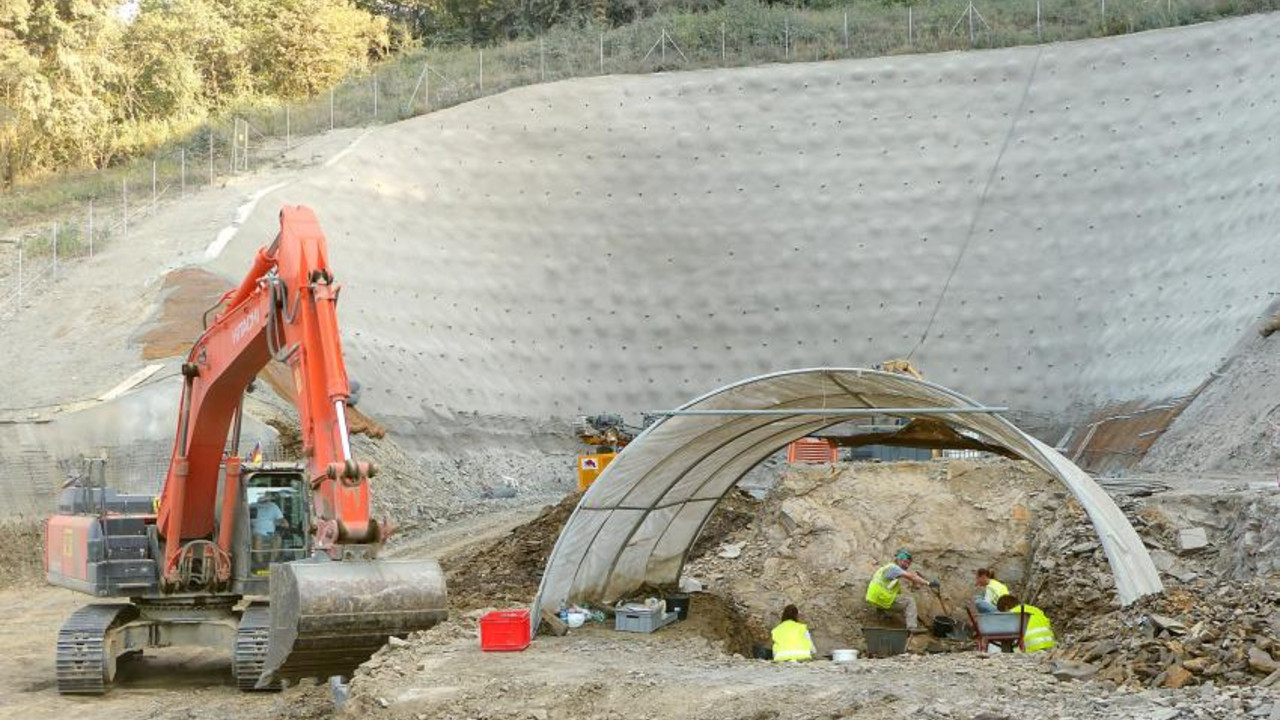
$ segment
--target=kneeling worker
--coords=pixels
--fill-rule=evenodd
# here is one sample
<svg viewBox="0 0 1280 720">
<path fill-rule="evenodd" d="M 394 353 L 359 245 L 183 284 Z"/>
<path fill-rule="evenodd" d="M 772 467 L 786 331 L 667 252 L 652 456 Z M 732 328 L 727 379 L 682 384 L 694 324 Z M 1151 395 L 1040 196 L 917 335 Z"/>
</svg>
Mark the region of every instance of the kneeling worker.
<svg viewBox="0 0 1280 720">
<path fill-rule="evenodd" d="M 807 626 L 798 621 L 798 608 L 794 605 L 788 605 L 783 609 L 782 620 L 771 632 L 773 643 L 772 653 L 774 662 L 799 661 L 808 661 L 813 659 L 815 649 Z"/>
<path fill-rule="evenodd" d="M 1008 587 L 996 579 L 994 571 L 988 568 L 980 568 L 976 574 L 976 586 L 982 589 L 983 594 L 974 598 L 975 607 L 979 613 L 993 613 L 997 611 L 997 604 L 1000 598 L 1009 594 Z"/>
<path fill-rule="evenodd" d="M 1023 644 L 1027 653 L 1053 649 L 1056 644 L 1050 621 L 1042 610 L 1037 607 L 1021 603 L 1014 595 L 1005 595 L 997 602 L 997 607 L 1000 612 L 1026 613 L 1028 617 L 1027 626 L 1023 636 Z"/>
<path fill-rule="evenodd" d="M 924 586 L 938 587 L 938 581 L 929 581 L 918 573 L 909 570 L 912 563 L 912 555 L 907 549 L 900 549 L 895 555 L 895 561 L 877 569 L 868 586 L 865 598 L 869 604 L 881 610 L 903 610 L 905 627 L 913 633 L 925 632 L 918 626 L 917 609 L 915 599 L 909 594 L 900 597 L 900 581 L 905 579 L 916 588 Z"/>
</svg>

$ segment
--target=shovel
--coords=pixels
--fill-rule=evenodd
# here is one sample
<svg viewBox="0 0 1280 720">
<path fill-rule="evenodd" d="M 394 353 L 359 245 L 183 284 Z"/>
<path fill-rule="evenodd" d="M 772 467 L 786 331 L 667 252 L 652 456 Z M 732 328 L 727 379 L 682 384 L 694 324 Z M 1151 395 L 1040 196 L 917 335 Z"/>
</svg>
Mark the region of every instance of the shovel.
<svg viewBox="0 0 1280 720">
<path fill-rule="evenodd" d="M 949 617 L 950 615 L 940 590 L 940 583 L 937 587 L 931 584 L 930 587 L 938 600 L 943 611 L 943 615 Z"/>
<path fill-rule="evenodd" d="M 957 626 L 957 622 L 950 616 L 944 599 L 940 591 L 940 585 L 935 587 L 932 583 L 930 587 L 937 598 L 943 611 L 943 614 L 934 618 L 932 625 L 932 634 L 936 637 L 941 638 L 945 638 L 951 635 Z"/>
</svg>

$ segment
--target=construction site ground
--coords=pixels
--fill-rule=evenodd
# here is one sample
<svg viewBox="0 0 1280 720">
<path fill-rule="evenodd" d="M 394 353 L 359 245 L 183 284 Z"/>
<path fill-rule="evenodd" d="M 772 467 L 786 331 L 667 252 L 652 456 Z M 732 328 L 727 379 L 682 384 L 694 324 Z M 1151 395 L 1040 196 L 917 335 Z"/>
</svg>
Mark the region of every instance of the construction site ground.
<svg viewBox="0 0 1280 720">
<path fill-rule="evenodd" d="M 524 652 L 481 652 L 477 621 L 490 608 L 527 606 L 535 594 L 542 564 L 579 497 L 571 494 L 558 503 L 504 506 L 399 538 L 392 555 L 440 557 L 450 579 L 451 620 L 433 629 L 393 642 L 357 671 L 344 709 L 335 708 L 329 687 L 304 684 L 277 694 L 244 694 L 234 688 L 226 655 L 176 648 L 125 661 L 115 688 L 102 698 L 59 697 L 53 685 L 53 639 L 61 622 L 87 599 L 28 579 L 0 591 L 8 613 L 0 623 L 0 639 L 10 651 L 0 657 L 0 718 L 85 718 L 498 718 L 872 718 L 888 716 L 996 720 L 1000 718 L 1280 718 L 1280 675 L 1266 665 L 1279 650 L 1275 610 L 1280 584 L 1256 545 L 1276 540 L 1275 492 L 1246 482 L 1209 484 L 1205 491 L 1152 476 L 1126 481 L 1128 491 L 1160 490 L 1149 497 L 1129 497 L 1117 486 L 1119 501 L 1165 568 L 1169 593 L 1126 610 L 1113 606 L 1104 561 L 1084 515 L 1049 480 L 1021 462 L 987 460 L 836 465 L 803 470 L 777 466 L 763 500 L 734 492 L 728 497 L 691 554 L 686 575 L 704 582 L 705 592 L 694 594 L 689 618 L 650 635 L 616 633 L 606 619 L 560 637 L 541 636 Z M 972 592 L 970 568 L 983 558 L 1052 614 L 1062 646 L 1041 656 L 979 655 L 970 643 L 916 638 L 907 657 L 781 667 L 749 658 L 752 644 L 765 643 L 779 603 L 801 603 L 823 657 L 839 646 L 862 648 L 861 626 L 895 622 L 866 613 L 860 602 L 865 571 L 847 557 L 875 558 L 900 532 L 914 535 L 923 573 L 944 578 L 948 604 L 957 609 Z M 1175 551 L 1175 529 L 1188 523 L 1206 528 L 1210 545 L 1192 554 Z M 926 593 L 918 593 L 924 621 L 941 610 Z M 831 543 L 857 545 L 836 559 Z M 897 531 L 877 533 L 892 517 Z M 1147 632 L 1151 616 L 1163 624 Z"/>
</svg>

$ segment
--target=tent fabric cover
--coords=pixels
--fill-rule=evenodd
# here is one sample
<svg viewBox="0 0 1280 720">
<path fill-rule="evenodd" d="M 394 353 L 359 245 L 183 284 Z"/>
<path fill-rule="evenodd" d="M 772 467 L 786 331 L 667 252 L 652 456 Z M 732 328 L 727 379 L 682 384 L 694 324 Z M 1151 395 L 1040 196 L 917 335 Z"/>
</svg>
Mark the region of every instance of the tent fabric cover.
<svg viewBox="0 0 1280 720">
<path fill-rule="evenodd" d="M 797 415 L 669 415 L 650 426 L 620 453 L 584 495 L 562 531 L 545 569 L 534 610 L 569 602 L 612 603 L 645 586 L 677 583 L 690 548 L 721 498 L 755 465 L 795 440 L 849 420 L 849 416 Z M 873 408 L 958 408 L 979 406 L 974 401 L 949 389 L 901 374 L 857 368 L 816 368 L 780 372 L 737 382 L 691 401 L 680 410 L 746 410 Z M 1123 606 L 1163 589 L 1158 573 L 1139 536 L 1105 491 L 1068 459 L 995 413 L 954 413 L 927 416 L 979 434 L 985 442 L 1004 447 L 1060 480 L 1085 509 L 1099 537 L 1115 578 L 1118 597 Z"/>
</svg>

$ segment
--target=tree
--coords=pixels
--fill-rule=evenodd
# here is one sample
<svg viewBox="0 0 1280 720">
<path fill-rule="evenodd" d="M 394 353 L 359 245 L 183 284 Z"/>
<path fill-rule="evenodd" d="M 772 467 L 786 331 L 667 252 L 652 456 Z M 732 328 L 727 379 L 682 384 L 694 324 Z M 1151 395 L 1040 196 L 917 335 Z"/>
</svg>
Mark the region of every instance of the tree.
<svg viewBox="0 0 1280 720">
<path fill-rule="evenodd" d="M 386 18 L 373 16 L 344 0 L 232 0 L 238 11 L 253 19 L 246 27 L 254 73 L 264 81 L 263 88 L 271 94 L 283 97 L 297 97 L 315 94 L 331 86 L 350 73 L 365 70 L 371 62 L 385 57 L 389 50 L 388 22 Z"/>
<path fill-rule="evenodd" d="M 118 36 L 119 24 L 113 13 L 114 4 L 103 0 L 0 0 L 0 91 L 4 108 L 0 118 L 0 151 L 4 157 L 0 177 L 7 187 L 23 174 L 35 170 L 102 164 L 110 155 L 110 107 L 103 101 L 104 89 L 116 70 L 109 56 L 109 49 Z"/>
</svg>

